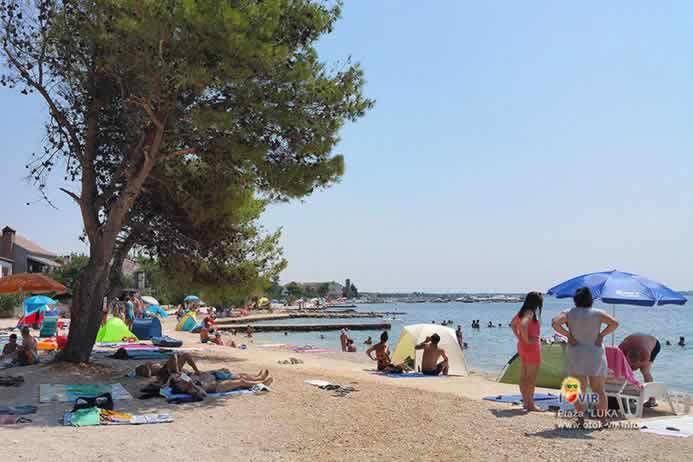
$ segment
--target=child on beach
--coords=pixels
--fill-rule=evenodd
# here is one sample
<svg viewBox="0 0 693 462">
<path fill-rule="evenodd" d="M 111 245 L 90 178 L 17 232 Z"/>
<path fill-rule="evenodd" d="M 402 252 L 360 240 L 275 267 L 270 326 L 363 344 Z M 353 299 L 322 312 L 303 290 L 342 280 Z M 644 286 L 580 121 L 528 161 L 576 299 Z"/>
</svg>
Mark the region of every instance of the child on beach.
<svg viewBox="0 0 693 462">
<path fill-rule="evenodd" d="M 523 407 L 528 412 L 543 412 L 534 403 L 533 399 L 536 381 L 541 361 L 540 325 L 539 318 L 543 304 L 543 295 L 537 291 L 528 293 L 522 306 L 511 322 L 513 332 L 517 338 L 517 348 L 520 359 L 521 369 L 519 386 L 523 401 Z"/>
</svg>

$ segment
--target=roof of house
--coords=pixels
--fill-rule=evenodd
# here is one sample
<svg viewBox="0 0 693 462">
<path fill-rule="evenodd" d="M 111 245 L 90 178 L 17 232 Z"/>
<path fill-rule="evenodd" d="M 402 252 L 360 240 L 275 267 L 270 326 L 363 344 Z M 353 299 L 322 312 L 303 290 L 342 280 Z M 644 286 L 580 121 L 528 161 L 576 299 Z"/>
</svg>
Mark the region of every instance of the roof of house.
<svg viewBox="0 0 693 462">
<path fill-rule="evenodd" d="M 15 235 L 15 244 L 23 248 L 29 253 L 38 255 L 42 256 L 57 257 L 55 253 L 50 251 L 43 248 L 37 244 L 19 235 Z"/>
</svg>

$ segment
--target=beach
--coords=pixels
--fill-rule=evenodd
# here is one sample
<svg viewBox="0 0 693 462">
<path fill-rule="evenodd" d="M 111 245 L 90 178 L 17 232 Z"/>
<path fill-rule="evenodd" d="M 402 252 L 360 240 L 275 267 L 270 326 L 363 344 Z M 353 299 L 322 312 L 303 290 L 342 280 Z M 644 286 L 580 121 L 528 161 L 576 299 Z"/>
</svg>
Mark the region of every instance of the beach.
<svg viewBox="0 0 693 462">
<path fill-rule="evenodd" d="M 273 348 L 261 348 L 240 336 L 234 341 L 249 345 L 246 350 L 199 343 L 198 335 L 173 331 L 175 318 L 164 320 L 164 332 L 185 341 L 183 348 L 197 349 L 191 353 L 203 371 L 222 367 L 249 373 L 267 367 L 275 378 L 271 393 L 208 400 L 198 403 L 175 405 L 160 399 L 116 401 L 116 409 L 137 414 L 164 412 L 175 415 L 174 423 L 139 426 L 64 427 L 57 421 L 70 406 L 66 403 L 37 404 L 39 383 L 121 383 L 135 397 L 148 379 L 126 376 L 139 362 L 100 358 L 85 366 L 51 364 L 6 370 L 1 374 L 22 374 L 27 382 L 18 388 L 1 388 L 0 404 L 32 404 L 40 406 L 29 424 L 0 427 L 0 435 L 11 460 L 52 461 L 94 460 L 111 461 L 155 459 L 177 460 L 206 459 L 262 461 L 358 461 L 377 458 L 418 461 L 531 459 L 536 460 L 685 460 L 693 450 L 693 438 L 670 438 L 626 430 L 580 431 L 554 428 L 561 422 L 553 413 L 523 415 L 518 406 L 482 401 L 481 396 L 518 392 L 516 386 L 495 383 L 481 373 L 469 377 L 393 379 L 368 373 L 374 366 L 363 353 L 299 353 Z M 343 398 L 304 383 L 307 379 L 320 379 L 358 389 Z M 303 364 L 283 365 L 276 363 L 293 357 L 302 360 Z M 660 415 L 661 408 L 648 416 Z"/>
</svg>

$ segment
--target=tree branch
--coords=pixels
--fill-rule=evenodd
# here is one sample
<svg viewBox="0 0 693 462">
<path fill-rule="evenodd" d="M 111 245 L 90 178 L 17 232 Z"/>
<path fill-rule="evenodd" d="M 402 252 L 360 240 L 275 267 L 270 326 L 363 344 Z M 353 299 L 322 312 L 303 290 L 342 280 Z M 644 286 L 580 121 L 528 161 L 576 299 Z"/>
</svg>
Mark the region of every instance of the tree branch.
<svg viewBox="0 0 693 462">
<path fill-rule="evenodd" d="M 81 199 L 78 195 L 71 191 L 61 187 L 60 190 L 65 193 L 69 196 L 74 200 L 75 200 L 77 204 L 81 205 Z"/>
</svg>

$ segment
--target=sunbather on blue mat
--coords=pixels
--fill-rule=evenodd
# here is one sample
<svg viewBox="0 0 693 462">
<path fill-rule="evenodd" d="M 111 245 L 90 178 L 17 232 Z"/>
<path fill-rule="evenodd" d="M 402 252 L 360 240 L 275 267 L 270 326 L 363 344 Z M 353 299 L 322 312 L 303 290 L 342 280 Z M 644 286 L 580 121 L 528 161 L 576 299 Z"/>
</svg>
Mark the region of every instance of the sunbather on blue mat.
<svg viewBox="0 0 693 462">
<path fill-rule="evenodd" d="M 206 398 L 208 394 L 221 393 L 242 389 L 250 389 L 257 385 L 261 384 L 268 387 L 273 383 L 273 378 L 269 376 L 269 371 L 265 369 L 260 371 L 255 375 L 242 374 L 232 375 L 230 379 L 218 380 L 218 374 L 202 372 L 189 375 L 183 372 L 171 374 L 166 385 L 171 387 L 173 394 L 187 394 L 198 400 Z"/>
</svg>

